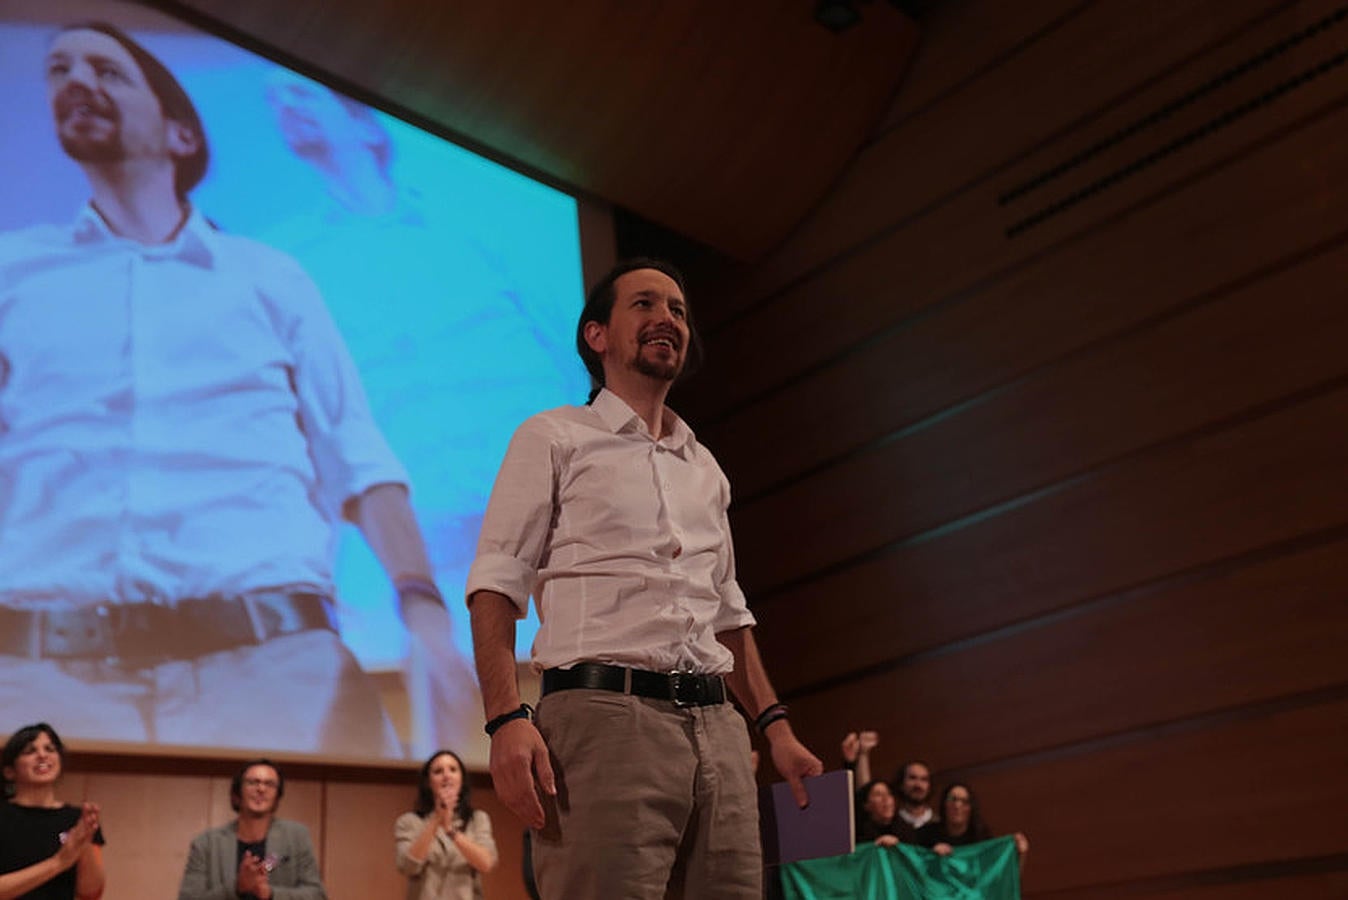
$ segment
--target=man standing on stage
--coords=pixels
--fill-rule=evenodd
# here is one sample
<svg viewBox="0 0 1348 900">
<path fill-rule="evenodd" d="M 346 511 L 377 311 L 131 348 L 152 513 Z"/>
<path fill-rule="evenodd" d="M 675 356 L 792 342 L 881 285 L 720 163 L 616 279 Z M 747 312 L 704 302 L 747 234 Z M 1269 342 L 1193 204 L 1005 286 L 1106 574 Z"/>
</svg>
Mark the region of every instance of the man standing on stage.
<svg viewBox="0 0 1348 900">
<path fill-rule="evenodd" d="M 805 805 L 802 777 L 821 773 L 821 763 L 798 741 L 763 669 L 751 630 L 754 621 L 736 581 L 728 521 L 729 485 L 715 460 L 664 402 L 671 385 L 699 350 L 680 274 L 662 261 L 638 260 L 616 266 L 590 293 L 578 326 L 577 346 L 597 389 L 588 406 L 558 408 L 527 420 L 515 434 L 494 487 L 468 584 L 476 657 L 492 741 L 491 770 L 499 797 L 537 831 L 532 848 L 539 887 L 545 898 L 651 897 L 759 898 L 761 875 L 756 794 L 745 722 L 727 700 L 728 686 L 770 743 L 774 763 Z M 521 704 L 515 677 L 514 634 L 532 593 L 542 622 L 532 653 L 544 692 L 534 724 Z"/>
<path fill-rule="evenodd" d="M 401 467 L 370 415 L 358 374 L 314 284 L 293 259 L 267 246 L 217 229 L 189 199 L 209 167 L 206 134 L 192 100 L 162 62 L 115 26 L 93 23 L 62 30 L 52 41 L 43 68 L 60 146 L 83 170 L 93 196 L 71 228 L 35 227 L 0 236 L 0 705 L 22 720 L 62 710 L 86 739 L 257 747 L 369 757 L 402 755 L 378 694 L 336 632 L 331 591 L 334 528 L 343 518 L 357 524 L 393 580 L 412 637 L 451 654 L 448 615 L 433 582 Z"/>
</svg>

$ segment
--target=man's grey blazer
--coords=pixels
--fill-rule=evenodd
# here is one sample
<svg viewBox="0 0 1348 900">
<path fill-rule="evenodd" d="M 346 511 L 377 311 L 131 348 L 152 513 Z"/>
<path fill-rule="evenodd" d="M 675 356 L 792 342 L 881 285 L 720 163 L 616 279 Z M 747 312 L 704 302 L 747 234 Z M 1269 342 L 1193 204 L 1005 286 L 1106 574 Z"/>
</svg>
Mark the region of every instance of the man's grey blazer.
<svg viewBox="0 0 1348 900">
<path fill-rule="evenodd" d="M 193 839 L 180 886 L 179 900 L 237 900 L 238 844 L 237 819 L 228 824 L 205 831 Z M 269 877 L 274 900 L 326 900 L 326 894 L 320 880 L 318 865 L 307 828 L 299 823 L 281 819 L 273 819 L 266 837 L 266 854 L 275 858 L 275 866 Z"/>
</svg>

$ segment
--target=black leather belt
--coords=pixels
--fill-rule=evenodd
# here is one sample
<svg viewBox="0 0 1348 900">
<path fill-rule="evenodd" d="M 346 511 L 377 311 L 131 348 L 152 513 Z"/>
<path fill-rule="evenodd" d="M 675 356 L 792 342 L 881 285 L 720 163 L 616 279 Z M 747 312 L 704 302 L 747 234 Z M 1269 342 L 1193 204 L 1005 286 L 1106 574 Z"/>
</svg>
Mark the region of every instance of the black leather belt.
<svg viewBox="0 0 1348 900">
<path fill-rule="evenodd" d="M 260 590 L 241 596 L 212 596 L 182 600 L 171 606 L 151 603 L 106 603 L 61 609 L 19 609 L 0 606 L 0 654 L 33 658 L 90 659 L 143 662 L 193 658 L 213 652 L 256 644 L 285 635 L 312 630 L 337 631 L 328 598 L 319 594 Z"/>
<path fill-rule="evenodd" d="M 582 663 L 568 669 L 553 668 L 542 672 L 542 695 L 562 690 L 577 689 L 596 689 L 670 701 L 677 706 L 704 706 L 720 704 L 726 701 L 725 685 L 721 676 L 678 672 L 662 673 L 597 663 Z"/>
</svg>

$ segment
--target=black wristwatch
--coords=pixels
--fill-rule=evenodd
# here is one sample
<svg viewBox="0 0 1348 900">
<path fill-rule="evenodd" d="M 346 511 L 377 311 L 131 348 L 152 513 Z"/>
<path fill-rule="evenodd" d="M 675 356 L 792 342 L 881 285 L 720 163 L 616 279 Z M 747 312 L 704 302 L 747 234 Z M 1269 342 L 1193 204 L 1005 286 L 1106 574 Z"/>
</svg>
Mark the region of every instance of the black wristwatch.
<svg viewBox="0 0 1348 900">
<path fill-rule="evenodd" d="M 534 709 L 528 704 L 522 703 L 519 708 L 495 717 L 486 723 L 484 730 L 489 737 L 494 735 L 502 726 L 511 721 L 518 719 L 532 719 Z"/>
</svg>

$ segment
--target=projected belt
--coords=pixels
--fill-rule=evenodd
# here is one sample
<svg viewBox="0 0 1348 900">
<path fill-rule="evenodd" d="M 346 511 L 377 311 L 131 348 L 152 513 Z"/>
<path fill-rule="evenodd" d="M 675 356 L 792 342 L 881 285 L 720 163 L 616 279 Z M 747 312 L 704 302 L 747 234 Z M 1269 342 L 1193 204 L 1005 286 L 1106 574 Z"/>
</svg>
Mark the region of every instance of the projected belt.
<svg viewBox="0 0 1348 900">
<path fill-rule="evenodd" d="M 23 610 L 0 607 L 0 654 L 40 658 L 99 658 L 114 661 L 146 661 L 193 658 L 213 652 L 261 643 L 277 637 L 312 630 L 337 631 L 328 598 L 320 594 L 261 591 L 233 597 L 215 596 L 182 600 L 173 606 L 148 603 L 104 604 L 54 610 Z"/>
<path fill-rule="evenodd" d="M 726 694 L 723 680 L 720 676 L 678 672 L 661 673 L 597 663 L 582 663 L 568 669 L 548 669 L 542 673 L 542 694 L 571 689 L 596 689 L 671 701 L 677 706 L 708 706 L 725 702 Z"/>
</svg>

